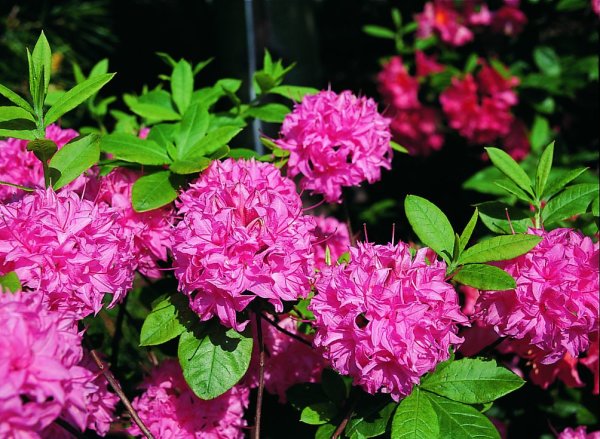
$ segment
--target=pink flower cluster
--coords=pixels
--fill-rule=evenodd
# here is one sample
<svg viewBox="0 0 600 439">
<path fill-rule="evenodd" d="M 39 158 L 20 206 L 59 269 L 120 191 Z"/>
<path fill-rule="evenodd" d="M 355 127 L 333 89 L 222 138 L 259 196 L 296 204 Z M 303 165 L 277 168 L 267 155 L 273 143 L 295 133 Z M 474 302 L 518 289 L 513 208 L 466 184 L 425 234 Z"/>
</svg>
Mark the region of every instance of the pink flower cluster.
<svg viewBox="0 0 600 439">
<path fill-rule="evenodd" d="M 529 233 L 544 237 L 542 242 L 528 253 L 512 260 L 497 264 L 516 279 L 517 286 L 516 290 L 483 292 L 477 303 L 478 316 L 487 326 L 492 326 L 499 335 L 523 340 L 541 351 L 539 358 L 540 364 L 550 364 L 560 360 L 567 353 L 574 357 L 587 350 L 590 344 L 590 334 L 598 329 L 599 295 L 598 279 L 599 273 L 599 245 L 583 235 L 570 229 L 557 229 L 547 232 L 530 228 Z"/>
<path fill-rule="evenodd" d="M 262 330 L 265 347 L 266 357 L 264 369 L 264 382 L 265 388 L 269 393 L 278 395 L 280 403 L 286 403 L 286 390 L 299 383 L 314 383 L 320 381 L 322 370 L 327 366 L 321 355 L 309 346 L 285 334 L 263 320 L 262 325 Z M 255 342 L 252 361 L 243 382 L 252 388 L 258 387 L 259 380 L 258 347 Z M 284 315 L 277 323 L 279 327 L 308 341 L 312 341 L 313 337 L 301 334 L 297 328 L 297 322 L 289 316 Z M 253 332 L 256 333 L 256 325 L 252 325 Z"/>
<path fill-rule="evenodd" d="M 131 196 L 132 186 L 141 174 L 136 171 L 118 167 L 100 181 L 97 201 L 104 202 L 120 213 L 118 222 L 126 234 L 133 236 L 133 251 L 137 264 L 137 270 L 144 275 L 153 278 L 161 278 L 161 272 L 157 264 L 158 261 L 166 261 L 171 243 L 170 238 L 174 212 L 171 206 L 140 213 L 136 212 L 132 207 Z"/>
<path fill-rule="evenodd" d="M 371 99 L 355 96 L 348 90 L 336 95 L 333 91 L 323 91 L 315 95 L 306 96 L 284 120 L 281 131 L 282 137 L 276 140 L 277 145 L 283 149 L 291 151 L 287 169 L 291 178 L 302 174 L 301 187 L 323 195 L 327 202 L 341 202 L 342 187 L 357 186 L 366 179 L 370 184 L 381 179 L 381 168 L 390 169 L 392 152 L 390 145 L 391 135 L 389 129 L 390 120 L 378 114 L 376 103 Z"/>
<path fill-rule="evenodd" d="M 44 304 L 42 291 L 10 294 L 0 292 L 0 319 L 3 331 L 0 341 L 0 438 L 36 438 L 48 436 L 46 430 L 58 417 L 83 431 L 90 427 L 103 436 L 108 432 L 118 398 L 107 391 L 107 383 L 90 361 L 85 358 L 81 345 L 81 335 L 77 330 L 76 322 L 62 314 L 48 311 Z"/>
<path fill-rule="evenodd" d="M 508 151 L 516 158 L 523 157 L 530 150 L 524 126 L 516 121 L 510 109 L 519 102 L 514 88 L 519 84 L 519 79 L 513 76 L 504 78 L 497 70 L 483 61 L 482 66 L 475 77 L 470 72 L 463 78 L 453 78 L 450 86 L 440 94 L 440 101 L 442 108 L 448 119 L 449 125 L 470 142 L 477 144 L 491 143 L 499 138 L 504 139 Z"/>
<path fill-rule="evenodd" d="M 4 141 L 0 141 L 0 180 L 10 183 L 32 188 L 39 188 L 44 186 L 43 166 L 40 160 L 36 158 L 33 152 L 27 151 L 28 140 L 10 138 Z M 71 129 L 64 130 L 53 124 L 46 128 L 46 138 L 55 142 L 59 149 L 71 140 L 78 136 L 77 132 Z M 14 201 L 21 198 L 25 193 L 24 191 L 7 185 L 0 185 L 0 203 L 4 203 Z M 78 190 L 85 186 L 87 180 L 85 176 L 81 176 L 71 183 L 67 186 L 73 190 Z"/>
<path fill-rule="evenodd" d="M 451 0 L 436 0 L 426 3 L 422 13 L 417 14 L 415 18 L 418 24 L 417 37 L 426 38 L 432 35 L 436 35 L 444 42 L 453 46 L 463 46 L 474 39 L 474 29 L 490 25 L 493 32 L 515 35 L 521 32 L 528 19 L 519 8 L 519 0 L 505 0 L 504 5 L 495 11 L 490 11 L 486 3 L 479 0 L 466 0 L 459 2 Z"/>
<path fill-rule="evenodd" d="M 317 331 L 314 343 L 338 372 L 354 377 L 354 383 L 361 386 L 370 393 L 380 392 L 389 393 L 396 401 L 409 394 L 422 375 L 433 370 L 438 363 L 449 358 L 449 347 L 462 341 L 457 335 L 457 324 L 468 324 L 468 320 L 460 311 L 457 294 L 453 287 L 444 280 L 446 267 L 429 248 L 419 249 L 413 258 L 409 246 L 403 243 L 383 246 L 360 242 L 356 248 L 351 248 L 351 263 L 324 269 L 317 281 L 317 293 L 312 300 L 310 308 L 315 315 Z"/>
<path fill-rule="evenodd" d="M 600 439 L 600 431 L 593 432 L 587 433 L 587 426 L 580 426 L 574 429 L 570 428 L 566 428 L 565 430 L 560 433 L 557 439 Z"/>
<path fill-rule="evenodd" d="M 176 360 L 167 360 L 154 370 L 141 387 L 145 390 L 142 395 L 134 399 L 133 405 L 142 420 L 156 438 L 191 439 L 195 438 L 212 439 L 228 439 L 243 438 L 247 422 L 243 419 L 244 411 L 248 406 L 249 390 L 245 387 L 235 386 L 224 394 L 212 400 L 202 400 L 195 395 L 189 387 L 184 378 L 180 367 Z M 129 429 L 129 433 L 135 436 L 143 435 L 134 422 Z"/>
<path fill-rule="evenodd" d="M 173 254 L 175 274 L 179 282 L 179 289 L 189 296 L 191 306 L 203 321 L 217 315 L 225 325 L 241 330 L 246 324 L 236 322 L 236 312 L 243 310 L 256 296 L 268 299 L 279 313 L 283 310 L 282 300 L 295 300 L 309 293 L 314 267 L 312 246 L 314 223 L 312 217 L 303 214 L 302 205 L 293 181 L 282 176 L 279 170 L 271 164 L 253 161 L 227 159 L 222 162 L 214 161 L 211 165 L 189 189 L 180 194 L 179 211 L 183 218 L 173 231 Z"/>
<path fill-rule="evenodd" d="M 328 248 L 329 250 L 331 263 L 335 264 L 340 256 L 349 251 L 350 239 L 348 228 L 345 223 L 342 223 L 333 217 L 315 216 L 316 227 L 314 231 L 315 241 L 313 248 L 315 256 L 315 267 L 320 270 L 326 266 L 326 254 Z"/>
<path fill-rule="evenodd" d="M 101 309 L 105 293 L 113 293 L 111 305 L 121 300 L 132 285 L 135 263 L 132 253 L 132 239 L 118 224 L 118 213 L 104 204 L 96 205 L 69 191 L 63 191 L 57 194 L 51 189 L 44 190 L 40 189 L 23 197 L 20 201 L 0 206 L 0 273 L 16 272 L 22 284 L 30 289 L 43 291 L 51 309 L 69 311 L 75 318 L 82 318 Z"/>
<path fill-rule="evenodd" d="M 441 123 L 439 111 L 431 107 L 421 104 L 418 98 L 419 85 L 418 79 L 428 75 L 442 71 L 444 67 L 422 52 L 418 51 L 416 55 L 416 65 L 417 77 L 412 77 L 400 57 L 396 56 L 391 58 L 384 66 L 383 70 L 378 74 L 378 88 L 388 107 L 386 115 L 391 117 L 391 129 L 396 141 L 408 149 L 411 154 L 428 155 L 433 151 L 441 149 L 444 139 L 438 128 Z"/>
</svg>

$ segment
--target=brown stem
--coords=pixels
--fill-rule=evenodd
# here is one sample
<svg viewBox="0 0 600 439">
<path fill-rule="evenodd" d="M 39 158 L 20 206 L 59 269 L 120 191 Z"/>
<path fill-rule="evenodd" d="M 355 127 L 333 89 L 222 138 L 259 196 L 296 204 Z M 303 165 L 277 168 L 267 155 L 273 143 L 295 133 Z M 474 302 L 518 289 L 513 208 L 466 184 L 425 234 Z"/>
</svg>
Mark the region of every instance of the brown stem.
<svg viewBox="0 0 600 439">
<path fill-rule="evenodd" d="M 135 410 L 116 379 L 109 369 L 103 362 L 98 355 L 95 350 L 90 348 L 89 351 L 94 361 L 124 405 L 134 421 L 138 426 L 147 439 L 154 439 L 154 437 L 145 425 Z"/>
<path fill-rule="evenodd" d="M 256 310 L 255 315 L 257 330 L 257 340 L 259 347 L 259 383 L 256 402 L 255 425 L 252 435 L 254 439 L 260 439 L 260 432 L 262 408 L 262 404 L 264 388 L 264 374 L 265 356 L 264 341 L 262 332 L 261 313 Z"/>
<path fill-rule="evenodd" d="M 330 439 L 336 439 L 342 436 L 343 433 L 354 412 L 354 410 L 358 402 L 358 397 L 355 397 L 353 401 L 350 404 L 346 413 L 344 417 L 332 435 Z"/>
<path fill-rule="evenodd" d="M 311 342 L 305 339 L 300 336 L 289 331 L 284 328 L 280 327 L 277 323 L 265 315 L 259 312 L 256 314 L 279 331 L 288 336 L 312 348 L 313 347 Z"/>
</svg>

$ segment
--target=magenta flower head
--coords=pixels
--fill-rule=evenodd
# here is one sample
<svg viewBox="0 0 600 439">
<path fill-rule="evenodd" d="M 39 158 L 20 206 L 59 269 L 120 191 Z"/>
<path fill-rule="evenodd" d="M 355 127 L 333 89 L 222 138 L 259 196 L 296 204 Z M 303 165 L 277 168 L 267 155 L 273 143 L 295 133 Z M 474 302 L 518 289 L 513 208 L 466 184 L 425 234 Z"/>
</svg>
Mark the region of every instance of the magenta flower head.
<svg viewBox="0 0 600 439">
<path fill-rule="evenodd" d="M 117 400 L 116 396 L 107 392 L 105 379 L 99 375 L 99 371 L 93 372 L 83 353 L 80 334 L 75 321 L 61 313 L 49 311 L 43 302 L 43 291 L 30 292 L 4 293 L 0 290 L 0 320 L 3 332 L 0 338 L 0 437 L 35 438 L 46 436 L 43 432 L 55 419 L 60 418 L 83 431 L 87 428 L 92 428 L 102 435 L 107 433 Z"/>
<path fill-rule="evenodd" d="M 497 264 L 516 279 L 517 289 L 507 291 L 489 291 L 481 294 L 477 306 L 479 317 L 486 325 L 492 326 L 499 335 L 525 340 L 542 351 L 538 361 L 543 364 L 550 364 L 560 360 L 567 352 L 575 358 L 590 346 L 590 334 L 598 329 L 599 295 L 599 245 L 578 232 L 563 227 L 549 232 L 530 228 L 528 233 L 542 236 L 543 240 L 531 251 L 517 258 Z"/>
<path fill-rule="evenodd" d="M 271 164 L 253 161 L 227 159 L 222 162 L 216 161 L 184 192 L 180 194 L 179 213 L 184 216 L 173 232 L 173 254 L 175 275 L 179 281 L 179 289 L 189 296 L 192 309 L 196 311 L 203 321 L 217 315 L 224 325 L 241 330 L 247 325 L 236 321 L 236 312 L 241 311 L 256 297 L 262 297 L 272 303 L 279 313 L 283 310 L 282 300 L 295 300 L 309 294 L 314 267 L 314 259 L 312 247 L 314 221 L 312 217 L 303 214 L 301 201 L 293 181 L 281 175 L 280 171 Z"/>
<path fill-rule="evenodd" d="M 574 429 L 572 428 L 567 428 L 559 434 L 557 439 L 600 439 L 600 431 L 591 432 L 587 432 L 587 426 L 580 426 Z"/>
<path fill-rule="evenodd" d="M 168 206 L 150 211 L 138 213 L 133 208 L 131 200 L 132 186 L 141 175 L 139 172 L 119 167 L 100 180 L 99 190 L 97 199 L 106 203 L 120 213 L 119 223 L 124 230 L 133 237 L 134 255 L 138 265 L 137 269 L 142 274 L 151 278 L 161 278 L 161 272 L 158 266 L 158 261 L 166 261 L 171 243 L 170 239 L 174 213 L 172 207 Z"/>
<path fill-rule="evenodd" d="M 407 244 L 376 245 L 369 243 L 358 243 L 356 248 L 351 248 L 351 260 L 348 264 L 329 267 L 323 270 L 316 283 L 317 293 L 311 301 L 311 307 L 316 319 L 317 332 L 314 343 L 338 372 L 354 377 L 354 383 L 361 386 L 369 393 L 381 392 L 390 394 L 395 401 L 409 394 L 422 375 L 433 370 L 438 363 L 450 357 L 450 347 L 463 341 L 457 334 L 457 324 L 468 324 L 468 319 L 461 313 L 457 294 L 453 287 L 444 280 L 446 267 L 428 248 L 418 250 L 413 258 Z"/>
<path fill-rule="evenodd" d="M 293 111 L 287 115 L 282 125 L 281 138 L 275 141 L 280 148 L 291 151 L 288 166 L 289 177 L 302 176 L 300 183 L 302 188 L 323 195 L 327 202 L 341 202 L 342 187 L 358 186 L 365 180 L 372 183 L 381 179 L 381 168 L 390 169 L 392 153 L 390 145 L 391 136 L 389 128 L 390 120 L 380 115 L 375 102 L 365 97 L 356 97 L 348 90 L 336 95 L 333 91 L 322 91 L 316 95 L 306 96 L 300 104 L 296 104 Z"/>
<path fill-rule="evenodd" d="M 156 438 L 192 439 L 196 438 L 217 439 L 225 438 L 230 439 L 243 438 L 247 422 L 243 419 L 244 411 L 248 406 L 249 391 L 246 387 L 236 386 L 217 398 L 210 400 L 202 400 L 193 393 L 185 381 L 180 367 L 176 360 L 167 360 L 154 370 L 141 387 L 145 390 L 142 395 L 134 399 L 133 405 L 140 417 Z M 128 433 L 137 436 L 142 436 L 141 432 L 136 424 L 132 423 Z"/>
<path fill-rule="evenodd" d="M 42 289 L 51 309 L 71 312 L 74 318 L 82 318 L 100 310 L 106 293 L 113 293 L 112 305 L 120 301 L 132 286 L 135 264 L 132 254 L 132 237 L 118 225 L 118 213 L 103 203 L 97 205 L 69 191 L 63 191 L 57 194 L 51 189 L 36 191 L 23 197 L 20 201 L 0 206 L 0 273 L 16 272 L 23 286 L 33 290 Z"/>
</svg>

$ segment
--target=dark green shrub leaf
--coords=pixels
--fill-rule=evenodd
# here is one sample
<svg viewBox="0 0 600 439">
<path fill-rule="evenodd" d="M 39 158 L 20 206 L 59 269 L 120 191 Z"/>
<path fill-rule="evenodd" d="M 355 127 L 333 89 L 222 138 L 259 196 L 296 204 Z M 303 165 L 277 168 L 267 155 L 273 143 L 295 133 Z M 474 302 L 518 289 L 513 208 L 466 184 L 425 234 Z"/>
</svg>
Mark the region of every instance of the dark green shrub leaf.
<svg viewBox="0 0 600 439">
<path fill-rule="evenodd" d="M 392 421 L 391 434 L 391 439 L 435 439 L 439 437 L 439 422 L 435 411 L 427 396 L 423 394 L 419 388 L 415 387 L 410 395 L 400 402 Z"/>
<path fill-rule="evenodd" d="M 597 195 L 599 190 L 598 184 L 577 184 L 569 187 L 549 201 L 542 211 L 542 218 L 545 225 L 549 225 L 558 221 L 577 215 L 585 213 L 592 202 Z"/>
<path fill-rule="evenodd" d="M 525 172 L 513 158 L 505 152 L 496 148 L 489 147 L 485 148 L 493 164 L 497 168 L 516 184 L 517 186 L 530 195 L 533 195 L 531 184 L 531 180 Z"/>
<path fill-rule="evenodd" d="M 513 235 L 508 235 L 493 237 L 480 242 L 465 250 L 459 259 L 457 264 L 481 263 L 485 262 L 506 260 L 514 258 L 528 252 L 538 244 L 542 238 L 536 235 L 522 234 L 517 234 Z"/>
<path fill-rule="evenodd" d="M 170 171 L 161 171 L 140 177 L 134 184 L 132 188 L 132 202 L 134 210 L 138 212 L 142 212 L 152 210 L 161 207 L 170 203 L 177 198 L 177 190 L 172 181 L 172 176 Z"/>
<path fill-rule="evenodd" d="M 469 264 L 462 267 L 453 278 L 456 282 L 482 290 L 510 290 L 516 288 L 516 283 L 514 278 L 500 268 L 494 266 L 482 264 Z"/>
<path fill-rule="evenodd" d="M 364 408 L 359 407 L 356 414 L 348 423 L 345 430 L 345 435 L 352 439 L 373 438 L 385 433 L 388 422 L 397 405 L 396 403 L 384 403 L 384 405 L 376 403 Z"/>
<path fill-rule="evenodd" d="M 173 99 L 178 109 L 180 114 L 184 114 L 190 104 L 194 85 L 194 77 L 191 66 L 186 60 L 180 60 L 174 68 L 171 78 L 171 87 Z"/>
<path fill-rule="evenodd" d="M 94 134 L 79 137 L 71 141 L 58 150 L 49 162 L 50 174 L 53 188 L 57 190 L 71 182 L 92 166 L 97 163 L 100 157 L 99 136 Z"/>
<path fill-rule="evenodd" d="M 318 93 L 319 91 L 318 89 L 310 87 L 297 86 L 287 85 L 280 85 L 269 90 L 269 93 L 277 94 L 287 98 L 296 102 L 301 102 L 305 95 L 310 95 Z"/>
<path fill-rule="evenodd" d="M 460 236 L 459 243 L 459 252 L 462 252 L 466 247 L 471 237 L 476 225 L 479 214 L 478 208 L 476 207 L 474 212 L 471 218 L 465 227 L 463 231 Z"/>
<path fill-rule="evenodd" d="M 535 192 L 537 197 L 541 200 L 551 169 L 553 160 L 554 150 L 554 141 L 546 147 L 541 157 L 536 171 L 535 184 Z"/>
<path fill-rule="evenodd" d="M 179 129 L 175 132 L 175 140 L 178 158 L 182 158 L 186 157 L 190 149 L 202 139 L 206 134 L 209 123 L 209 114 L 206 106 L 196 103 L 188 107 L 188 108 L 183 116 Z"/>
<path fill-rule="evenodd" d="M 375 25 L 365 25 L 362 29 L 364 33 L 370 36 L 378 38 L 389 39 L 394 39 L 396 35 L 394 31 L 384 27 Z"/>
<path fill-rule="evenodd" d="M 248 109 L 247 114 L 258 119 L 262 120 L 266 122 L 279 123 L 283 122 L 284 118 L 291 111 L 288 107 L 284 105 L 276 103 L 271 103 L 256 107 L 252 107 Z"/>
<path fill-rule="evenodd" d="M 543 195 L 544 199 L 548 199 L 555 195 L 560 191 L 567 185 L 575 180 L 586 172 L 588 168 L 580 168 L 572 170 L 560 170 L 553 169 L 545 188 Z M 554 175 L 556 170 L 559 175 Z"/>
<path fill-rule="evenodd" d="M 27 150 L 33 152 L 38 159 L 44 163 L 51 159 L 58 149 L 56 143 L 51 140 L 47 139 L 38 139 L 28 142 L 27 146 Z"/>
<path fill-rule="evenodd" d="M 533 225 L 530 212 L 519 210 L 513 207 L 507 207 L 503 204 L 498 202 L 487 202 L 478 205 L 479 212 L 479 216 L 486 227 L 493 232 L 499 234 L 511 234 L 513 231 L 517 233 L 525 233 L 529 227 Z M 510 223 L 508 219 L 510 217 Z"/>
<path fill-rule="evenodd" d="M 149 139 L 142 139 L 134 135 L 126 133 L 112 133 L 101 138 L 100 147 L 103 152 L 112 154 L 115 158 L 130 162 L 146 165 L 155 165 L 157 166 L 167 164 L 171 161 L 166 151 L 165 147 Z"/>
<path fill-rule="evenodd" d="M 193 315 L 189 307 L 189 299 L 184 295 L 179 293 L 167 297 L 159 301 L 145 319 L 141 329 L 140 340 L 140 346 L 158 345 L 166 342 L 180 335 L 186 328 L 185 323 L 190 322 Z"/>
<path fill-rule="evenodd" d="M 338 411 L 338 407 L 331 401 L 327 401 L 323 402 L 318 402 L 307 406 L 302 409 L 300 421 L 312 425 L 321 425 L 327 423 L 337 415 Z"/>
<path fill-rule="evenodd" d="M 198 142 L 189 148 L 185 156 L 180 156 L 181 159 L 190 160 L 200 157 L 207 156 L 213 153 L 226 144 L 238 134 L 241 130 L 239 127 L 225 126 L 211 131 Z"/>
<path fill-rule="evenodd" d="M 32 115 L 36 114 L 33 109 L 29 103 L 24 99 L 17 94 L 6 87 L 0 84 L 0 94 L 13 103 L 26 111 Z"/>
</svg>

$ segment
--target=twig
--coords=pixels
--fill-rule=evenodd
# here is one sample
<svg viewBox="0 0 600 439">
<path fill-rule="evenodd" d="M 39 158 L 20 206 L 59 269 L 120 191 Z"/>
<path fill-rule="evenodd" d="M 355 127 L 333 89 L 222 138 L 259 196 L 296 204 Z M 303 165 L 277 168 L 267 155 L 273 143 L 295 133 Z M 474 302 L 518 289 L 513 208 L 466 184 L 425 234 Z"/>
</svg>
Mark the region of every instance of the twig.
<svg viewBox="0 0 600 439">
<path fill-rule="evenodd" d="M 70 424 L 62 419 L 58 418 L 54 420 L 55 425 L 56 424 L 76 438 L 79 439 L 86 438 L 83 434 Z"/>
<path fill-rule="evenodd" d="M 280 327 L 277 323 L 265 315 L 257 311 L 257 315 L 263 319 L 279 331 L 288 336 L 312 348 L 313 347 L 311 342 L 305 339 L 300 336 L 289 331 L 284 328 Z"/>
<path fill-rule="evenodd" d="M 340 438 L 346 427 L 354 412 L 354 410 L 358 402 L 358 397 L 355 397 L 353 401 L 350 404 L 346 413 L 344 417 L 332 435 L 330 439 L 335 439 Z"/>
<path fill-rule="evenodd" d="M 256 310 L 255 315 L 257 330 L 257 340 L 259 347 L 259 383 L 256 403 L 255 422 L 254 430 L 252 435 L 254 439 L 260 439 L 261 414 L 262 410 L 262 404 L 264 388 L 264 376 L 265 354 L 263 334 L 262 335 L 261 313 Z"/>
<path fill-rule="evenodd" d="M 94 349 L 89 348 L 89 351 L 94 361 L 124 405 L 134 421 L 138 426 L 144 435 L 149 439 L 154 439 L 154 437 L 145 425 L 139 416 L 129 400 L 123 391 L 120 385 L 112 373 L 99 357 Z"/>
</svg>

